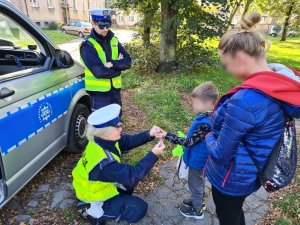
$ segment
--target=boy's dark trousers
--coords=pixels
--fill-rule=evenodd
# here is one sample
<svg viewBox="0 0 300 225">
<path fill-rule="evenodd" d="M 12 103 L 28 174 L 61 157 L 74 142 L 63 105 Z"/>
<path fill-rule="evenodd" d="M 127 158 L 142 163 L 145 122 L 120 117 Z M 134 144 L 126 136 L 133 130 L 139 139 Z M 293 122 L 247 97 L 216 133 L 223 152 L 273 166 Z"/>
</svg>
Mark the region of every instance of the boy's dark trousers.
<svg viewBox="0 0 300 225">
<path fill-rule="evenodd" d="M 245 225 L 245 219 L 243 209 L 243 204 L 247 196 L 235 197 L 225 195 L 217 190 L 216 188 L 212 187 L 212 194 L 213 198 L 216 208 L 216 213 L 220 223 L 220 225 Z"/>
<path fill-rule="evenodd" d="M 189 168 L 188 177 L 188 184 L 191 195 L 191 200 L 192 198 L 193 205 L 196 210 L 201 210 L 202 208 L 203 199 L 205 192 L 205 177 L 203 171 L 204 170 L 199 170 L 191 168 Z"/>
</svg>

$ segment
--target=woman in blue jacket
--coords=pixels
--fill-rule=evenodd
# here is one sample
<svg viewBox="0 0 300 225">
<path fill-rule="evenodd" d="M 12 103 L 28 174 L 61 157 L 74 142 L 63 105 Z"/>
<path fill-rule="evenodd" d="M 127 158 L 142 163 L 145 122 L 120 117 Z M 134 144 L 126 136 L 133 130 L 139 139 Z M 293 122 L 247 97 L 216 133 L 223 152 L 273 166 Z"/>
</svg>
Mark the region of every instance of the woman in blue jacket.
<svg viewBox="0 0 300 225">
<path fill-rule="evenodd" d="M 238 27 L 232 29 L 226 32 L 221 39 L 218 47 L 221 60 L 226 70 L 243 81 L 244 86 L 236 88 L 221 98 L 216 106 L 211 118 L 213 131 L 206 136 L 207 148 L 210 155 L 207 166 L 207 176 L 212 185 L 212 192 L 217 214 L 221 225 L 241 225 L 245 224 L 244 214 L 242 209 L 245 198 L 260 188 L 260 184 L 258 178 L 258 170 L 262 171 L 276 143 L 279 139 L 282 133 L 285 121 L 284 112 L 281 106 L 284 99 L 278 99 L 277 96 L 285 96 L 284 91 L 273 95 L 272 88 L 276 89 L 276 83 L 287 82 L 286 88 L 290 83 L 298 81 L 299 77 L 297 77 L 291 69 L 279 64 L 268 65 L 266 60 L 265 47 L 265 40 L 262 34 L 252 27 L 260 21 L 261 17 L 258 13 L 252 13 L 242 19 Z M 275 85 L 265 82 L 261 78 L 257 83 L 258 78 L 267 75 L 271 79 L 284 80 L 280 82 L 275 81 Z M 300 89 L 297 82 L 295 86 L 295 91 L 290 93 L 289 96 L 296 96 Z M 245 82 L 250 79 L 254 81 L 252 87 L 245 86 Z M 254 156 L 255 164 L 249 155 L 250 150 Z"/>
</svg>

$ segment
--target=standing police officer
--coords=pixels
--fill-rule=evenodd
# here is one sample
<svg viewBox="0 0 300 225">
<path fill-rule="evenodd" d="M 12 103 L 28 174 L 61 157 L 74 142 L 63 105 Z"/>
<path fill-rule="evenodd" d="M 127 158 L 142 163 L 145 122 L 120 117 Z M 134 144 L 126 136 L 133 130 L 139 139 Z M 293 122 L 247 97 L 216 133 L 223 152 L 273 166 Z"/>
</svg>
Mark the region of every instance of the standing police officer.
<svg viewBox="0 0 300 225">
<path fill-rule="evenodd" d="M 109 28 L 111 27 L 111 16 L 110 18 L 111 9 L 95 9 L 90 11 L 92 21 L 91 23 L 93 28 L 91 32 L 90 36 L 86 37 L 81 46 L 80 49 L 81 58 L 85 66 L 85 88 L 91 96 L 91 106 L 93 111 L 94 111 L 107 105 L 115 103 L 121 105 L 121 88 L 122 86 L 121 71 L 129 69 L 131 66 L 131 56 L 127 53 Z"/>
</svg>

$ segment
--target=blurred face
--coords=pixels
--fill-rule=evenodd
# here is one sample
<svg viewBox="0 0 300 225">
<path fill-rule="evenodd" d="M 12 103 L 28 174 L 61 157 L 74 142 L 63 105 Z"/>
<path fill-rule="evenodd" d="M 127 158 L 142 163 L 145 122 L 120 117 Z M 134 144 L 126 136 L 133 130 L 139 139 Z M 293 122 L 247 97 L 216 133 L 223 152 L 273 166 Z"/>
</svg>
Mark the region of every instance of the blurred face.
<svg viewBox="0 0 300 225">
<path fill-rule="evenodd" d="M 221 50 L 219 50 L 219 54 L 221 62 L 225 69 L 230 73 L 239 79 L 240 79 L 244 80 L 250 73 L 252 65 L 255 65 L 252 63 L 255 63 L 255 59 L 252 57 L 241 51 L 236 52 L 236 54 L 234 55 L 227 53 L 224 54 Z"/>
<path fill-rule="evenodd" d="M 208 100 L 206 101 L 200 99 L 196 97 L 193 97 L 192 100 L 192 107 L 194 111 L 194 112 L 199 113 L 197 112 L 202 112 L 211 111 L 212 110 L 214 106 L 212 102 Z"/>
<path fill-rule="evenodd" d="M 113 128 L 114 128 L 112 132 L 108 134 L 104 137 L 103 138 L 103 139 L 111 141 L 116 141 L 120 140 L 122 134 L 123 128 L 123 124 L 121 123 L 116 124 Z"/>
<path fill-rule="evenodd" d="M 93 20 L 91 23 L 93 28 L 96 32 L 97 33 L 100 35 L 105 36 L 107 36 L 109 29 L 106 27 L 105 27 L 102 29 L 100 29 L 99 25 L 94 22 Z"/>
</svg>

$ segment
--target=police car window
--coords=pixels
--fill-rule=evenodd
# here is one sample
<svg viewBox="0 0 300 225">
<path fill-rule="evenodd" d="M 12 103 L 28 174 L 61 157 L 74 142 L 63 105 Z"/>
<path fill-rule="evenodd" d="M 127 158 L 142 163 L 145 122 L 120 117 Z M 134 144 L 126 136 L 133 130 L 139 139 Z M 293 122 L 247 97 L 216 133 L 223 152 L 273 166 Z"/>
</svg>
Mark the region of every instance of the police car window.
<svg viewBox="0 0 300 225">
<path fill-rule="evenodd" d="M 77 27 L 81 27 L 81 23 L 77 22 L 76 25 Z"/>
<path fill-rule="evenodd" d="M 75 22 L 71 22 L 70 25 L 71 26 L 75 26 Z"/>
<path fill-rule="evenodd" d="M 10 18 L 5 15 L 0 13 L 0 49 L 6 48 L 21 49 L 34 49 L 38 51 L 40 51 L 38 43 L 37 43 L 33 37 L 26 32 L 26 31 Z"/>
<path fill-rule="evenodd" d="M 31 35 L 22 27 L 15 21 L 7 15 L 0 13 L 0 66 L 0 76 L 3 75 L 12 73 L 17 72 L 28 69 L 32 69 L 40 67 L 44 64 L 45 60 L 45 52 L 42 45 Z"/>
</svg>

